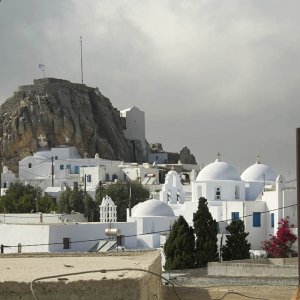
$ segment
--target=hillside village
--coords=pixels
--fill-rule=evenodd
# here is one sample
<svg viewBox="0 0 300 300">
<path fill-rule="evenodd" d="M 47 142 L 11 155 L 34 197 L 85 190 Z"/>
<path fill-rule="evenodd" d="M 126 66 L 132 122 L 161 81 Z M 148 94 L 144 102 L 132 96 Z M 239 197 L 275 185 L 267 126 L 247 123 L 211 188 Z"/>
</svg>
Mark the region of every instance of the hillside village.
<svg viewBox="0 0 300 300">
<path fill-rule="evenodd" d="M 120 111 L 120 116 L 124 121 L 123 133 L 127 142 L 141 145 L 143 162 L 130 162 L 101 158 L 99 153 L 94 153 L 94 158 L 85 153 L 83 158 L 76 147 L 71 145 L 71 137 L 65 136 L 64 142 L 56 147 L 49 147 L 49 138 L 42 132 L 37 137 L 37 152 L 18 161 L 18 174 L 13 173 L 4 164 L 1 176 L 1 195 L 5 195 L 6 189 L 16 182 L 37 187 L 44 193 L 50 196 L 55 202 L 59 203 L 61 195 L 67 188 L 83 190 L 95 200 L 96 191 L 99 185 L 111 185 L 124 182 L 138 182 L 149 190 L 150 196 L 148 200 L 133 207 L 129 207 L 130 195 L 125 196 L 128 201 L 126 222 L 117 222 L 116 210 L 114 200 L 105 195 L 99 209 L 100 220 L 88 220 L 74 210 L 72 215 L 57 214 L 54 210 L 51 215 L 37 211 L 23 216 L 4 213 L 0 214 L 0 222 L 6 226 L 0 226 L 1 245 L 15 245 L 13 247 L 5 249 L 5 253 L 15 251 L 16 245 L 41 244 L 46 245 L 27 248 L 23 245 L 22 252 L 90 251 L 97 244 L 97 240 L 104 240 L 102 247 L 108 240 L 104 230 L 108 228 L 120 228 L 119 245 L 127 249 L 156 248 L 163 246 L 173 223 L 180 215 L 184 217 L 190 226 L 193 226 L 193 214 L 197 211 L 199 198 L 203 197 L 207 199 L 210 212 L 219 225 L 219 242 L 226 231 L 226 227 L 231 221 L 240 219 L 244 221 L 252 251 L 259 253 L 262 241 L 275 234 L 278 228 L 278 221 L 288 216 L 291 224 L 297 224 L 295 180 L 287 180 L 268 166 L 262 163 L 260 157 L 240 175 L 234 166 L 224 161 L 220 152 L 212 163 L 200 169 L 188 148 L 184 148 L 177 156 L 178 161 L 174 161 L 175 154 L 164 151 L 161 144 L 148 144 L 145 135 L 145 113 L 135 106 Z M 84 241 L 91 240 L 91 242 L 71 243 L 66 248 L 63 241 Z M 116 242 L 101 249 L 112 249 L 117 246 L 117 238 Z M 23 105 L 23 114 L 29 102 Z M 43 234 L 46 227 L 49 234 Z M 26 87 L 21 87 L 22 91 L 29 89 Z M 2 148 L 5 143 L 2 138 Z M 24 232 L 21 235 L 15 232 Z"/>
<path fill-rule="evenodd" d="M 194 217 L 199 208 L 199 199 L 206 199 L 210 214 L 217 223 L 218 230 L 217 235 L 218 259 L 222 260 L 221 251 L 229 234 L 228 225 L 235 221 L 242 220 L 248 234 L 247 240 L 250 244 L 252 258 L 258 259 L 265 256 L 265 252 L 261 250 L 263 241 L 267 240 L 278 231 L 280 220 L 288 218 L 290 224 L 297 224 L 297 216 L 296 179 L 285 179 L 270 166 L 263 164 L 258 154 L 254 164 L 249 163 L 249 167 L 240 174 L 234 166 L 224 160 L 219 152 L 209 165 L 200 167 L 188 148 L 184 147 L 180 153 L 172 153 L 164 151 L 161 143 L 148 144 L 145 134 L 145 113 L 137 107 L 133 107 L 119 111 L 123 124 L 123 135 L 133 151 L 129 161 L 103 158 L 96 151 L 92 156 L 86 151 L 82 156 L 75 145 L 73 136 L 66 135 L 60 144 L 50 148 L 51 143 L 46 131 L 31 129 L 32 138 L 36 140 L 36 150 L 18 161 L 16 174 L 3 162 L 0 180 L 1 186 L 0 196 L 5 196 L 8 190 L 16 184 L 37 188 L 43 195 L 47 195 L 58 207 L 67 191 L 76 191 L 86 200 L 87 194 L 95 206 L 97 193 L 101 192 L 101 201 L 95 209 L 97 213 L 90 215 L 72 208 L 66 212 L 51 211 L 45 212 L 39 210 L 37 198 L 35 207 L 29 212 L 7 212 L 4 204 L 0 216 L 0 242 L 2 254 L 45 253 L 112 253 L 116 251 L 132 252 L 137 251 L 159 249 L 162 257 L 161 267 L 165 268 L 165 258 L 164 247 L 174 224 L 182 216 L 190 227 L 194 227 Z M 19 137 L 15 140 L 20 141 L 26 129 L 24 112 L 33 102 L 22 102 L 17 130 Z M 128 188 L 123 190 L 123 200 L 117 203 L 115 198 L 104 193 L 106 188 L 121 185 Z M 135 203 L 131 197 L 134 184 L 140 184 L 149 194 L 147 199 L 138 199 Z M 2 154 L 12 141 L 4 131 L 2 138 Z M 213 275 L 221 274 L 222 270 L 219 266 L 216 272 L 214 265 L 210 263 L 209 272 Z M 125 216 L 120 220 L 118 204 L 126 209 Z M 292 248 L 292 252 L 297 252 L 296 242 Z M 293 234 L 297 234 L 297 225 L 292 230 Z M 21 86 L 21 90 L 28 89 Z"/>
</svg>

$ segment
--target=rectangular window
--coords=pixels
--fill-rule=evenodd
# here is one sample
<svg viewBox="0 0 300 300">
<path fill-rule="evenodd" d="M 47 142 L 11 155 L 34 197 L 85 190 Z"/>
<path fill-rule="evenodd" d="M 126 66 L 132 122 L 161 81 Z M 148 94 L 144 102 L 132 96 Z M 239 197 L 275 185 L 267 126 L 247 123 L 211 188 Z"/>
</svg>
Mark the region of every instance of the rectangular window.
<svg viewBox="0 0 300 300">
<path fill-rule="evenodd" d="M 73 187 L 78 189 L 78 182 L 73 182 Z"/>
<path fill-rule="evenodd" d="M 259 212 L 253 212 L 253 227 L 261 227 L 261 213 Z"/>
<path fill-rule="evenodd" d="M 91 182 L 91 175 L 87 175 L 87 182 Z"/>
<path fill-rule="evenodd" d="M 79 174 L 80 171 L 79 166 L 74 166 L 74 172 L 75 174 Z"/>
<path fill-rule="evenodd" d="M 236 186 L 235 189 L 235 199 L 239 199 L 240 195 L 239 194 L 239 186 Z"/>
<path fill-rule="evenodd" d="M 63 249 L 70 249 L 70 238 L 63 238 Z"/>
<path fill-rule="evenodd" d="M 71 169 L 71 165 L 69 164 L 67 164 L 66 167 L 67 170 L 70 170 Z"/>
<path fill-rule="evenodd" d="M 221 189 L 219 186 L 217 189 L 216 187 L 215 194 L 215 200 L 220 200 L 221 198 Z"/>
<path fill-rule="evenodd" d="M 55 160 L 58 160 L 58 156 L 55 156 Z"/>
<path fill-rule="evenodd" d="M 232 212 L 231 215 L 232 222 L 233 221 L 239 220 L 239 212 Z"/>
<path fill-rule="evenodd" d="M 60 165 L 60 170 L 64 170 L 64 165 Z"/>
<path fill-rule="evenodd" d="M 28 163 L 28 168 L 32 168 L 32 164 L 30 163 Z"/>
<path fill-rule="evenodd" d="M 274 228 L 274 213 L 271 213 L 271 228 Z"/>
</svg>

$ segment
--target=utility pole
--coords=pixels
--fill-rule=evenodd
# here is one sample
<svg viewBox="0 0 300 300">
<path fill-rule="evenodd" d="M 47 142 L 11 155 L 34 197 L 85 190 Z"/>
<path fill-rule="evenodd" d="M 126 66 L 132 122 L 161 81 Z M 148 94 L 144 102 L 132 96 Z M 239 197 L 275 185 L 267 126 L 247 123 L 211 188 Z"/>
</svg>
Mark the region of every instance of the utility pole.
<svg viewBox="0 0 300 300">
<path fill-rule="evenodd" d="M 2 159 L 1 150 L 0 153 L 0 198 L 2 196 L 1 192 L 2 186 Z"/>
<path fill-rule="evenodd" d="M 296 133 L 296 167 L 297 173 L 296 171 L 297 179 L 297 218 L 298 238 L 298 283 L 298 287 L 297 294 L 299 297 L 300 293 L 300 289 L 299 291 L 300 285 L 300 259 L 299 255 L 300 249 L 299 227 L 300 223 L 300 128 L 297 128 Z"/>
<path fill-rule="evenodd" d="M 82 53 L 82 36 L 80 36 L 80 42 L 81 56 L 81 82 L 83 85 L 83 68 Z"/>
<path fill-rule="evenodd" d="M 51 160 L 51 175 L 52 183 L 52 187 L 54 187 L 54 158 L 52 155 Z"/>
<path fill-rule="evenodd" d="M 132 198 L 131 191 L 131 182 L 129 182 L 129 207 L 128 205 L 129 209 L 129 217 L 131 217 L 131 202 Z"/>
</svg>

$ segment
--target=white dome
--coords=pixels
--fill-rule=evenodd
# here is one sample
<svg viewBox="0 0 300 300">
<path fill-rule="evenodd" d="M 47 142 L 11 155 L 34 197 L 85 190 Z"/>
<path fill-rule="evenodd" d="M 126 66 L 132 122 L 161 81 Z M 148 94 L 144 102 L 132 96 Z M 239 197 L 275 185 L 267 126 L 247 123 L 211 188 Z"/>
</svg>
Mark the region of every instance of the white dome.
<svg viewBox="0 0 300 300">
<path fill-rule="evenodd" d="M 240 181 L 241 179 L 239 174 L 237 170 L 231 165 L 225 162 L 224 162 L 217 160 L 216 161 L 208 165 L 201 170 L 197 177 L 196 181 L 218 180 L 231 180 Z"/>
<path fill-rule="evenodd" d="M 132 212 L 132 216 L 135 217 L 144 217 L 159 216 L 170 217 L 174 217 L 175 215 L 171 207 L 164 202 L 159 200 L 154 199 L 150 199 L 140 203 L 133 207 Z"/>
<path fill-rule="evenodd" d="M 243 181 L 250 182 L 275 182 L 277 177 L 275 171 L 270 167 L 264 164 L 259 163 L 255 163 L 249 167 L 242 173 L 241 178 Z"/>
</svg>

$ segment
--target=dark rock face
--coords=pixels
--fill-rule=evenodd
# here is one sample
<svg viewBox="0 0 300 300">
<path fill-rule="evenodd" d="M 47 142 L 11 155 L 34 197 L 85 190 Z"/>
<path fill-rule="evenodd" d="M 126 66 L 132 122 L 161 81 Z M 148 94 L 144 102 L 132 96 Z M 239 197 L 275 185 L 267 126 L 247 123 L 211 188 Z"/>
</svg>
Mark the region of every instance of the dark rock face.
<svg viewBox="0 0 300 300">
<path fill-rule="evenodd" d="M 168 163 L 175 164 L 176 164 L 180 161 L 183 164 L 190 164 L 197 165 L 197 163 L 194 155 L 193 155 L 188 147 L 184 147 L 180 152 L 181 153 L 168 152 Z"/>
<path fill-rule="evenodd" d="M 188 147 L 184 147 L 180 152 L 180 158 L 179 158 L 182 163 L 185 164 L 192 164 L 197 165 L 197 163 L 194 155 L 193 155 Z"/>
<path fill-rule="evenodd" d="M 118 110 L 113 107 L 109 99 L 103 96 L 97 88 L 93 88 L 80 84 L 75 84 L 65 80 L 48 78 L 35 80 L 33 85 L 21 86 L 17 92 L 0 107 L 0 148 L 3 157 L 8 165 L 15 165 L 18 160 L 36 151 L 40 148 L 55 147 L 62 145 L 69 145 L 76 146 L 80 154 L 87 153 L 89 157 L 93 157 L 97 152 L 101 158 L 129 161 L 133 161 L 137 158 L 142 158 L 141 146 L 133 141 L 126 140 L 123 133 L 123 121 Z"/>
</svg>

